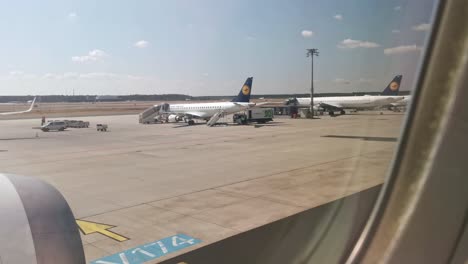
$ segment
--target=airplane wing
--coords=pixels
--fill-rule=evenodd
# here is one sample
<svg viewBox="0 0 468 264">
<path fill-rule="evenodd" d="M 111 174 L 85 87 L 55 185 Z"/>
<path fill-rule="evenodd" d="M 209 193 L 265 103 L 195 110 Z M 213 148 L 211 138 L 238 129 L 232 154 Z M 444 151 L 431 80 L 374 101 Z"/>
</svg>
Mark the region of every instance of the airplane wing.
<svg viewBox="0 0 468 264">
<path fill-rule="evenodd" d="M 342 105 L 335 103 L 319 103 L 319 106 L 322 108 L 326 109 L 335 110 L 333 109 L 341 110 L 343 109 Z"/>
<path fill-rule="evenodd" d="M 269 102 L 261 102 L 259 103 L 255 103 L 257 104 L 253 107 L 262 107 L 264 105 L 272 104 Z"/>
<path fill-rule="evenodd" d="M 253 109 L 266 108 L 277 107 L 281 107 L 285 105 L 283 103 L 279 104 L 275 104 L 277 105 L 270 103 L 272 102 L 262 102 L 260 103 L 256 103 L 253 105 L 249 107 L 249 109 Z"/>
<path fill-rule="evenodd" d="M 35 97 L 32 102 L 30 108 L 28 110 L 13 112 L 4 112 L 0 113 L 0 115 L 9 115 L 20 114 L 24 113 L 31 112 L 34 107 L 35 101 L 36 101 L 36 97 Z"/>
<path fill-rule="evenodd" d="M 243 103 L 233 102 L 235 105 L 240 106 L 251 108 L 258 106 L 260 104 L 254 103 Z"/>
<path fill-rule="evenodd" d="M 204 117 L 204 113 L 196 112 L 187 112 L 183 115 L 188 116 L 189 116 L 193 118 L 202 118 Z"/>
</svg>

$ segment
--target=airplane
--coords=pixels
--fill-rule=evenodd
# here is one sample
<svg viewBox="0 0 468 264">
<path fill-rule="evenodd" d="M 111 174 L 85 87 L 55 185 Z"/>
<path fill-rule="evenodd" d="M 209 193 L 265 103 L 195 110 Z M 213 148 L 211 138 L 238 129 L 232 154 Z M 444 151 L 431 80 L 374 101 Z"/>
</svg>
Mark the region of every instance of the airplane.
<svg viewBox="0 0 468 264">
<path fill-rule="evenodd" d="M 393 87 L 395 87 L 392 90 L 390 85 L 383 91 L 381 95 L 384 95 L 390 97 L 400 98 L 402 96 L 398 96 L 399 86 L 402 77 L 400 74 L 400 79 L 398 83 L 397 81 L 398 88 L 395 88 L 396 87 L 394 83 Z M 390 104 L 388 105 L 391 107 L 395 109 L 401 107 L 406 107 L 411 100 L 411 95 L 405 95 L 407 96 L 403 96 L 403 98 L 397 101 Z"/>
<path fill-rule="evenodd" d="M 397 102 L 403 99 L 403 96 L 397 96 L 402 78 L 402 75 L 396 75 L 393 79 L 385 88 L 381 95 L 374 96 L 370 95 L 358 96 L 326 97 L 314 97 L 314 110 L 323 109 L 329 112 L 332 117 L 335 111 L 340 111 L 341 116 L 342 115 L 346 114 L 345 109 L 360 110 L 373 109 Z M 291 98 L 285 101 L 285 105 L 293 105 L 300 108 L 306 108 L 310 107 L 310 98 Z"/>
<path fill-rule="evenodd" d="M 412 99 L 412 97 L 411 95 L 403 96 L 403 97 L 404 98 L 396 102 L 390 104 L 389 109 L 394 110 L 392 111 L 398 112 L 402 110 L 400 109 L 405 109 L 409 103 Z"/>
<path fill-rule="evenodd" d="M 36 100 L 36 96 L 32 101 L 29 109 L 28 110 L 12 112 L 1 112 L 0 114 L 1 116 L 6 115 L 22 114 L 23 113 L 31 112 L 34 107 L 35 102 Z"/>
<path fill-rule="evenodd" d="M 200 103 L 180 104 L 165 104 L 154 107 L 158 108 L 159 114 L 169 114 L 169 119 L 179 121 L 183 120 L 189 124 L 187 125 L 194 125 L 195 123 L 194 119 L 201 119 L 207 121 L 207 125 L 212 126 L 225 114 L 232 114 L 256 106 L 256 103 L 251 103 L 250 99 L 253 77 L 247 78 L 238 95 L 229 102 Z"/>
</svg>

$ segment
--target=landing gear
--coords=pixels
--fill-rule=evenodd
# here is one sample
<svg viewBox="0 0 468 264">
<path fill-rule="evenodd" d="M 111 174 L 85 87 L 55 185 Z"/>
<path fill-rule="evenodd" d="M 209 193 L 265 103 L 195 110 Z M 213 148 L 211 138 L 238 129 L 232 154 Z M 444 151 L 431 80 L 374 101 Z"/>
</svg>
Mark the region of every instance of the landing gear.
<svg viewBox="0 0 468 264">
<path fill-rule="evenodd" d="M 188 125 L 194 125 L 195 123 L 195 121 L 193 120 L 188 120 Z"/>
<path fill-rule="evenodd" d="M 345 115 L 347 113 L 343 110 L 341 110 L 340 113 L 341 115 Z"/>
<path fill-rule="evenodd" d="M 333 111 L 329 111 L 329 115 L 332 116 L 334 116 L 334 112 Z"/>
</svg>

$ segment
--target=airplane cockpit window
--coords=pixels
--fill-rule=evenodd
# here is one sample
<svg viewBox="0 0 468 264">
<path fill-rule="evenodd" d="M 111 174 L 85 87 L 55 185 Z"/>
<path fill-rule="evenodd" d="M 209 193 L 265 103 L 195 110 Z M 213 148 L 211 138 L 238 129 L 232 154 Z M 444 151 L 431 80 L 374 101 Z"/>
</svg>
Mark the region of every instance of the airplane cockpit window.
<svg viewBox="0 0 468 264">
<path fill-rule="evenodd" d="M 439 109 L 440 103 L 429 104 L 428 80 L 450 66 L 433 71 L 438 29 L 444 22 L 442 13 L 452 9 L 462 12 L 463 1 L 449 0 L 442 4 L 435 0 L 421 1 L 397 0 L 237 1 L 93 1 L 17 1 L 0 3 L 0 34 L 3 40 L 0 51 L 0 172 L 0 233 L 0 263 L 53 263 L 59 259 L 62 263 L 123 264 L 146 263 L 345 263 L 358 263 L 363 249 L 375 249 L 366 234 L 387 234 L 373 220 L 389 216 L 375 206 L 393 202 L 388 192 L 399 183 L 394 176 L 413 158 L 403 155 L 415 140 L 409 141 L 421 107 Z M 420 132 L 420 140 L 433 134 L 438 118 L 426 119 L 427 134 Z M 461 39 L 447 46 L 447 51 L 466 50 Z M 391 263 L 367 255 L 367 263 Z M 447 82 L 433 82 L 448 91 Z M 414 170 L 422 168 L 421 161 L 414 161 Z M 426 185 L 412 182 L 415 190 Z M 461 31 L 449 40 L 464 36 Z"/>
</svg>

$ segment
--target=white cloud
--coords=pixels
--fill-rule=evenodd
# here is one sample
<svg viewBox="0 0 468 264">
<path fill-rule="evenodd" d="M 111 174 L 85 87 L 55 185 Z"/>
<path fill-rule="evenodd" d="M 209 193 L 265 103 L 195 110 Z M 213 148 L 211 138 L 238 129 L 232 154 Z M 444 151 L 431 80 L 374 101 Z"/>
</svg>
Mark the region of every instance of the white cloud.
<svg viewBox="0 0 468 264">
<path fill-rule="evenodd" d="M 393 32 L 391 33 L 400 33 L 400 30 L 395 29 L 391 31 Z"/>
<path fill-rule="evenodd" d="M 20 71 L 16 71 L 17 70 L 13 71 L 11 71 L 10 70 L 9 75 L 15 77 L 23 76 L 24 74 L 24 72 Z"/>
<path fill-rule="evenodd" d="M 4 76 L 8 79 L 13 79 L 17 80 L 21 79 L 25 80 L 26 79 L 33 79 L 37 77 L 37 75 L 35 74 L 31 74 L 23 72 L 23 71 L 14 70 L 7 73 L 9 74 L 6 76 Z"/>
<path fill-rule="evenodd" d="M 17 70 L 14 70 L 10 71 L 6 74 L 0 74 L 0 80 L 29 80 L 37 78 L 38 76 L 35 74 L 26 73 L 22 71 Z"/>
<path fill-rule="evenodd" d="M 26 74 L 25 76 L 24 74 L 24 78 L 29 79 L 34 79 L 38 77 L 36 74 Z"/>
<path fill-rule="evenodd" d="M 79 56 L 73 56 L 72 59 L 73 62 L 81 63 L 86 62 L 91 62 L 100 60 L 107 56 L 107 55 L 104 51 L 97 49 L 90 51 L 87 55 Z"/>
<path fill-rule="evenodd" d="M 345 49 L 364 48 L 375 48 L 380 46 L 380 45 L 374 42 L 365 41 L 349 39 L 349 38 L 344 40 L 336 46 L 339 48 Z"/>
<path fill-rule="evenodd" d="M 140 48 L 145 48 L 149 46 L 149 42 L 144 40 L 141 40 L 137 42 L 134 45 L 135 47 Z"/>
<path fill-rule="evenodd" d="M 89 73 L 79 74 L 79 78 L 82 79 L 108 79 L 119 78 L 120 76 L 116 74 L 112 73 L 104 72 L 93 72 Z"/>
<path fill-rule="evenodd" d="M 405 53 L 421 51 L 422 49 L 422 47 L 418 46 L 415 44 L 411 45 L 404 45 L 391 48 L 384 49 L 384 54 L 386 55 L 401 54 Z"/>
<path fill-rule="evenodd" d="M 361 84 L 362 83 L 368 84 L 374 82 L 372 81 L 374 80 L 365 78 L 361 78 L 358 80 Z"/>
<path fill-rule="evenodd" d="M 58 79 L 59 77 L 58 75 L 51 73 L 47 73 L 43 75 L 42 78 L 45 79 Z"/>
<path fill-rule="evenodd" d="M 72 12 L 68 14 L 68 19 L 73 20 L 74 20 L 78 18 L 78 15 L 74 12 Z"/>
<path fill-rule="evenodd" d="M 137 75 L 123 74 L 119 74 L 110 72 L 94 72 L 84 73 L 70 72 L 66 72 L 62 74 L 58 73 L 47 73 L 41 76 L 42 79 L 69 80 L 98 80 L 102 79 L 109 80 L 126 80 L 124 79 L 133 80 L 141 80 L 145 78 Z"/>
<path fill-rule="evenodd" d="M 401 10 L 401 6 L 396 6 L 393 8 L 396 12 L 397 11 Z"/>
<path fill-rule="evenodd" d="M 431 27 L 431 25 L 427 23 L 421 23 L 423 24 L 416 25 L 411 28 L 415 31 L 429 31 Z"/>
<path fill-rule="evenodd" d="M 106 53 L 105 52 L 101 50 L 96 49 L 89 52 L 89 54 L 90 56 L 95 57 L 101 57 L 106 55 Z"/>
<path fill-rule="evenodd" d="M 71 79 L 77 79 L 80 75 L 79 73 L 73 72 L 68 72 L 64 73 L 61 77 L 60 75 L 60 78 Z"/>
<path fill-rule="evenodd" d="M 340 21 L 343 20 L 343 16 L 341 14 L 337 14 L 333 16 L 333 18 Z"/>
<path fill-rule="evenodd" d="M 148 79 L 142 76 L 132 75 L 127 75 L 124 77 L 128 78 L 128 79 L 133 81 L 134 80 L 143 80 Z"/>
<path fill-rule="evenodd" d="M 334 83 L 341 84 L 345 84 L 347 85 L 352 83 L 350 82 L 352 81 L 341 78 L 337 78 L 333 80 Z"/>
<path fill-rule="evenodd" d="M 314 32 L 313 32 L 309 30 L 303 30 L 301 33 L 301 35 L 305 38 L 309 38 L 313 36 L 314 36 Z"/>
</svg>

